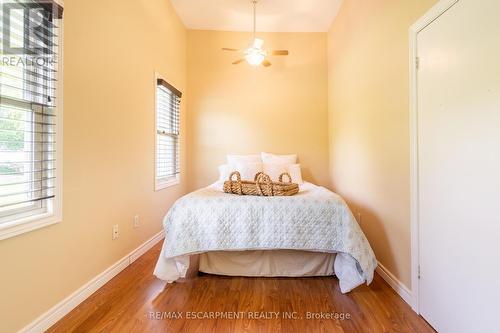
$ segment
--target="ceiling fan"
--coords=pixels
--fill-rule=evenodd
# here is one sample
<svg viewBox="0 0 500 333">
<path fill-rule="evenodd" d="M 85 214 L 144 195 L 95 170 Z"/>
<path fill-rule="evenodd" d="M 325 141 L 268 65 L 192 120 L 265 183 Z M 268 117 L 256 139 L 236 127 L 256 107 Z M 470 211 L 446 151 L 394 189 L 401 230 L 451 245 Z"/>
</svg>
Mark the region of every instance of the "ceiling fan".
<svg viewBox="0 0 500 333">
<path fill-rule="evenodd" d="M 256 5 L 259 0 L 252 0 L 253 8 L 253 38 L 252 42 L 249 47 L 243 50 L 236 49 L 232 48 L 221 48 L 225 51 L 242 52 L 244 57 L 232 62 L 233 65 L 235 65 L 245 61 L 252 66 L 261 66 L 267 67 L 271 66 L 271 62 L 266 58 L 270 55 L 277 56 L 285 56 L 290 53 L 286 50 L 277 50 L 267 51 L 262 48 L 264 42 L 261 38 L 256 38 Z"/>
</svg>

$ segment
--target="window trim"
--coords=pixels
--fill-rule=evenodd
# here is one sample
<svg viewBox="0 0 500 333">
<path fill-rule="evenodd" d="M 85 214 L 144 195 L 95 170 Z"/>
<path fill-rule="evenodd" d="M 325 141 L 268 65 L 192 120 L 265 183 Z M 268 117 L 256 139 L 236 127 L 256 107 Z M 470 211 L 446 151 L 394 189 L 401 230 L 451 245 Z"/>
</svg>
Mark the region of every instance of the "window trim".
<svg viewBox="0 0 500 333">
<path fill-rule="evenodd" d="M 154 76 L 154 94 L 155 98 L 154 119 L 155 119 L 154 126 L 155 139 L 154 156 L 154 190 L 158 191 L 174 186 L 179 185 L 181 181 L 181 177 L 180 172 L 174 176 L 162 178 L 157 177 L 157 164 L 158 142 L 158 137 L 157 133 L 158 125 L 157 121 L 158 103 L 158 94 L 157 89 L 159 80 L 162 80 L 162 85 L 166 83 L 168 88 L 180 93 L 177 89 L 169 84 L 159 73 L 155 71 Z M 181 130 L 178 136 L 179 144 L 179 149 L 181 146 L 182 132 Z M 179 151 L 179 164 L 181 159 L 181 151 Z M 179 110 L 179 119 L 181 116 L 181 107 Z"/>
<path fill-rule="evenodd" d="M 159 191 L 163 189 L 164 189 L 180 184 L 180 174 L 176 174 L 178 175 L 162 179 L 156 179 L 155 177 L 155 191 Z"/>
<path fill-rule="evenodd" d="M 63 55 L 64 43 L 64 18 L 59 22 L 58 61 L 59 65 L 58 70 L 58 78 L 56 88 L 56 99 L 57 103 L 55 107 L 57 113 L 55 129 L 55 163 L 54 197 L 49 203 L 46 211 L 40 213 L 18 218 L 8 222 L 4 222 L 0 224 L 0 241 L 48 226 L 61 222 L 63 219 L 63 200 L 62 196 L 63 180 L 63 107 L 63 87 L 64 53 Z M 59 0 L 54 0 L 58 5 L 63 6 L 63 1 Z"/>
</svg>

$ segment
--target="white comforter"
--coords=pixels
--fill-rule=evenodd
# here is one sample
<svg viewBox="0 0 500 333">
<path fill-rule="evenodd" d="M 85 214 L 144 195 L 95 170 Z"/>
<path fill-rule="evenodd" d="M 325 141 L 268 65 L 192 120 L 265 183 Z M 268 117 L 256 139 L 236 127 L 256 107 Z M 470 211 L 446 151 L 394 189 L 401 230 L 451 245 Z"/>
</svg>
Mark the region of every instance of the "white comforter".
<svg viewBox="0 0 500 333">
<path fill-rule="evenodd" d="M 305 183 L 298 194 L 288 197 L 273 197 L 241 196 L 223 193 L 213 186 L 201 189 L 184 196 L 177 201 L 164 218 L 165 240 L 154 273 L 158 278 L 171 282 L 184 277 L 189 266 L 189 255 L 211 251 L 227 251 L 274 249 L 289 249 L 333 253 L 337 253 L 334 266 L 335 273 L 339 279 L 341 292 L 345 293 L 365 282 L 369 284 L 372 280 L 377 263 L 373 252 L 367 240 L 346 204 L 341 197 L 325 188 Z"/>
</svg>

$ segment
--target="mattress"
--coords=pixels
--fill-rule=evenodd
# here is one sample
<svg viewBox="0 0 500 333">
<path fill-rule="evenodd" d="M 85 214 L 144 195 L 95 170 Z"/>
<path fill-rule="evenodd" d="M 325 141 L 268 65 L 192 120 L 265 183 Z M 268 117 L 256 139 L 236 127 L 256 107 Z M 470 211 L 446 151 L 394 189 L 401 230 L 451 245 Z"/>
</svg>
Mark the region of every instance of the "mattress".
<svg viewBox="0 0 500 333">
<path fill-rule="evenodd" d="M 284 277 L 313 276 L 329 276 L 334 274 L 334 263 L 336 254 L 294 250 L 252 250 L 250 251 L 214 251 L 201 254 L 199 260 L 199 271 L 211 274 L 233 276 L 243 276 Z"/>
</svg>

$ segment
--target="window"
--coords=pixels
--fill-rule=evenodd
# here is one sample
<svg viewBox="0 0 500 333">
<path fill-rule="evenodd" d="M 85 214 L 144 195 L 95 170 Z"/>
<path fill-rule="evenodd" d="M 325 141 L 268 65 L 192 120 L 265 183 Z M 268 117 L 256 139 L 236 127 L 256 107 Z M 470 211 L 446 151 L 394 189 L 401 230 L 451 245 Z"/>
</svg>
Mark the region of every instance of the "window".
<svg viewBox="0 0 500 333">
<path fill-rule="evenodd" d="M 158 77 L 156 91 L 156 161 L 155 184 L 155 189 L 159 190 L 179 183 L 180 165 L 179 161 L 180 151 L 180 142 L 179 137 L 180 133 L 180 104 L 182 93 L 162 79 Z"/>
<path fill-rule="evenodd" d="M 59 36 L 62 22 L 62 7 L 53 1 L 17 0 L 0 0 L 0 19 L 3 24 L 0 34 L 0 222 L 0 240 L 61 221 L 61 144 L 60 125 L 61 108 L 58 98 L 59 59 L 58 57 L 61 40 Z"/>
</svg>

